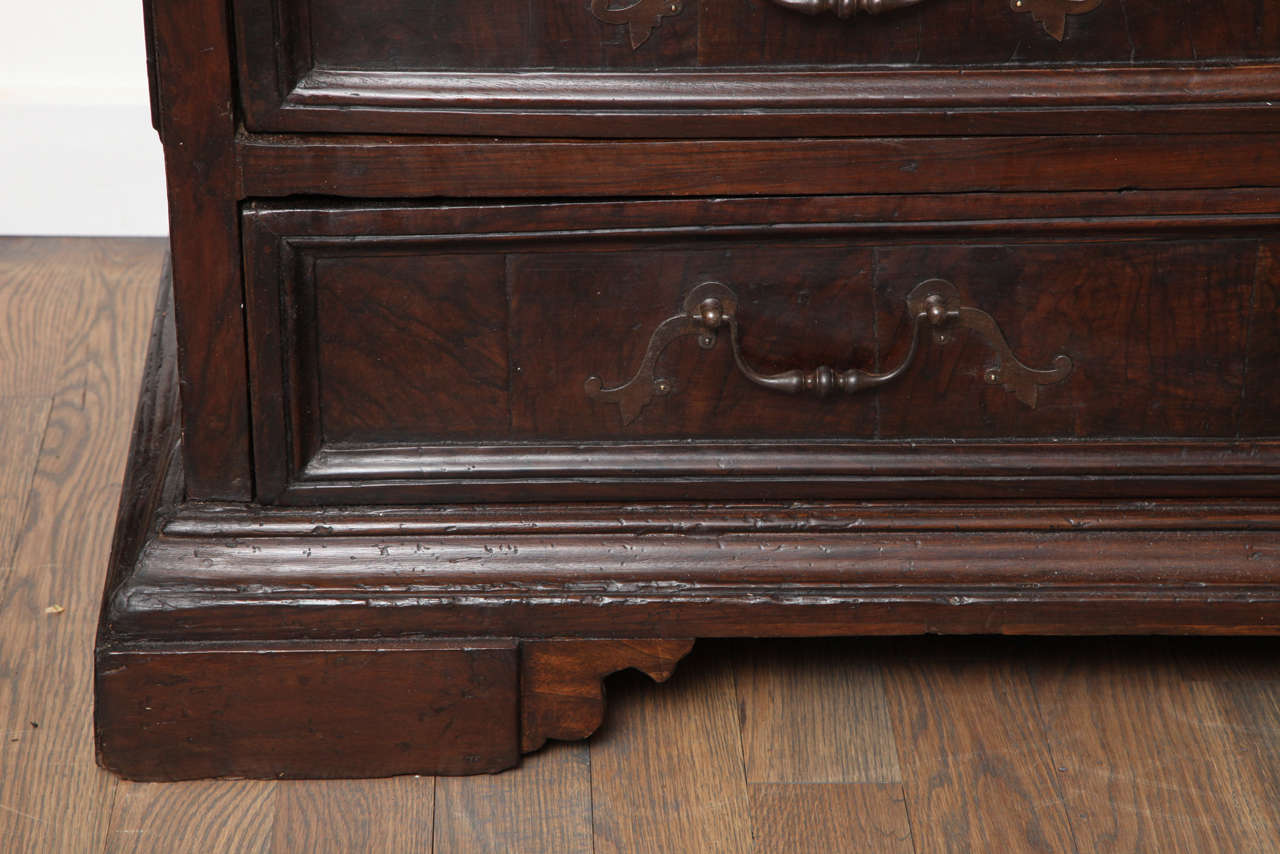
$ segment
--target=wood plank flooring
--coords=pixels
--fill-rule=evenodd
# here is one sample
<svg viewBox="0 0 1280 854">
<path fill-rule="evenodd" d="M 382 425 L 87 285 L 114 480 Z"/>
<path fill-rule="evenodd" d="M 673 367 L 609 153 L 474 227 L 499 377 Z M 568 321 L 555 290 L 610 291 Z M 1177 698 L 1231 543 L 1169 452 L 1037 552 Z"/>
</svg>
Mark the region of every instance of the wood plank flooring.
<svg viewBox="0 0 1280 854">
<path fill-rule="evenodd" d="M 587 744 L 553 744 L 512 772 L 485 778 L 304 782 L 225 781 L 151 785 L 122 782 L 95 767 L 90 732 L 91 641 L 163 242 L 134 240 L 0 239 L 0 852 L 438 852 L 588 853 L 630 852 L 859 852 L 1280 852 L 1280 644 L 1272 640 L 1058 639 L 857 639 L 778 642 L 702 641 L 668 684 L 659 687 L 635 672 L 611 677 L 606 726 Z"/>
</svg>

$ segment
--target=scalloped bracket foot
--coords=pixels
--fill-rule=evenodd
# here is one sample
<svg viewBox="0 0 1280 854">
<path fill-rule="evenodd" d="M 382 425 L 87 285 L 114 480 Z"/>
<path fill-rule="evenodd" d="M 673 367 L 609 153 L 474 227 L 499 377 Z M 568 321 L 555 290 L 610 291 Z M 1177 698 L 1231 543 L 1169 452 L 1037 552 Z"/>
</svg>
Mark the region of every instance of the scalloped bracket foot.
<svg viewBox="0 0 1280 854">
<path fill-rule="evenodd" d="M 603 722 L 605 706 L 603 679 L 610 674 L 627 669 L 636 669 L 663 683 L 673 674 L 677 664 L 694 647 L 694 639 L 561 639 L 523 642 L 521 646 L 521 751 L 527 753 L 537 750 L 548 740 L 580 740 L 589 737 Z"/>
</svg>

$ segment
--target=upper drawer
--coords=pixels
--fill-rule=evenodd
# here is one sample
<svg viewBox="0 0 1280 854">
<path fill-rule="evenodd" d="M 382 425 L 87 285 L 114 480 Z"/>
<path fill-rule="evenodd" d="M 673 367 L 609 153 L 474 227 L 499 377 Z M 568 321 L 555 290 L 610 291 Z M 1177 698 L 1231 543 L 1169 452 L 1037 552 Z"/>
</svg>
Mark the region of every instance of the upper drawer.
<svg viewBox="0 0 1280 854">
<path fill-rule="evenodd" d="M 1165 0 L 637 0 L 535 0 L 481 4 L 470 0 L 234 0 L 243 106 L 250 130 L 528 135 L 549 136 L 882 135 L 956 133 L 1159 131 L 1225 129 L 1280 124 L 1266 107 L 1280 92 L 1280 5 L 1270 0 L 1218 0 L 1211 4 Z M 1150 114 L 1135 118 L 1135 103 Z"/>
</svg>

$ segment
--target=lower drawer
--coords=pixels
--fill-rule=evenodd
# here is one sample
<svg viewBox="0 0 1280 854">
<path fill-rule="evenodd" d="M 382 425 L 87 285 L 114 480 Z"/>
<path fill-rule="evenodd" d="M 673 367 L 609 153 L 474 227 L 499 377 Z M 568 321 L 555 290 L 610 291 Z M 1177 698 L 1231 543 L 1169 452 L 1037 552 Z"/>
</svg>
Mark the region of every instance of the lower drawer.
<svg viewBox="0 0 1280 854">
<path fill-rule="evenodd" d="M 493 500 L 742 500 L 803 498 L 1274 495 L 1280 480 L 1280 215 L 1258 195 L 1212 194 L 745 200 L 434 207 L 249 205 L 244 216 L 257 486 L 261 501 L 346 503 Z"/>
</svg>

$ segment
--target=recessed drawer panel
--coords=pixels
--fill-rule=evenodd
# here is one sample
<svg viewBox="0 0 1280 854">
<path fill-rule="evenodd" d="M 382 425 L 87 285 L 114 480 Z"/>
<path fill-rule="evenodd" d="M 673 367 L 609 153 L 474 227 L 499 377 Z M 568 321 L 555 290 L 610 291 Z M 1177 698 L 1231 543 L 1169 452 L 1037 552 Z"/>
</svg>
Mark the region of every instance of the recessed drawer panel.
<svg viewBox="0 0 1280 854">
<path fill-rule="evenodd" d="M 1019 216 L 1042 201 L 934 198 L 931 214 L 911 199 L 804 199 L 473 207 L 317 208 L 255 206 L 245 213 L 257 469 L 261 497 L 280 501 L 595 498 L 735 498 L 1247 493 L 1274 491 L 1280 467 L 1277 361 L 1280 225 L 1270 213 L 1226 218 L 1204 213 L 1205 199 L 1165 197 L 1159 218 L 1120 214 L 1060 219 Z"/>
<path fill-rule="evenodd" d="M 251 130 L 443 133 L 553 136 L 868 135 L 972 133 L 1200 130 L 1211 113 L 1222 130 L 1250 106 L 1255 124 L 1277 94 L 1276 62 L 1280 60 L 1280 8 L 1268 0 L 1221 0 L 1213 4 L 1124 0 L 543 0 L 513 3 L 401 0 L 354 3 L 335 0 L 234 0 L 243 106 Z M 1133 106 L 1149 110 L 1153 116 L 1135 121 Z"/>
</svg>

